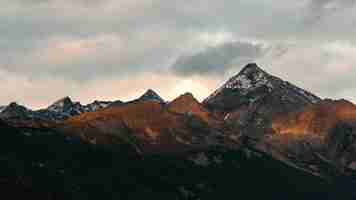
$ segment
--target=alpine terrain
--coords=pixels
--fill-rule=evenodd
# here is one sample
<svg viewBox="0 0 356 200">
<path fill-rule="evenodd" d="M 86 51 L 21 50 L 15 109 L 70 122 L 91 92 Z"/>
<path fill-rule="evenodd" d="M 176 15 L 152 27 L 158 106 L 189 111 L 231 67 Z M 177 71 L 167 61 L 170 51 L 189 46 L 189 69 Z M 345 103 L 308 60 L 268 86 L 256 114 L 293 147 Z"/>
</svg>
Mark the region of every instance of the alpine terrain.
<svg viewBox="0 0 356 200">
<path fill-rule="evenodd" d="M 310 199 L 351 200 L 356 198 L 356 105 L 346 100 L 322 99 L 314 94 L 268 73 L 254 63 L 250 63 L 203 101 L 199 102 L 192 93 L 186 93 L 170 101 L 165 101 L 158 93 L 151 89 L 135 100 L 124 102 L 119 100 L 107 101 L 97 100 L 90 104 L 83 105 L 66 97 L 41 110 L 31 110 L 14 102 L 0 108 L 0 132 L 2 136 L 0 147 L 0 193 L 4 197 L 8 196 L 12 199 L 66 200 L 71 199 L 175 199 L 179 200 L 232 199 L 268 199 L 273 200 L 284 199 L 293 200 Z"/>
</svg>

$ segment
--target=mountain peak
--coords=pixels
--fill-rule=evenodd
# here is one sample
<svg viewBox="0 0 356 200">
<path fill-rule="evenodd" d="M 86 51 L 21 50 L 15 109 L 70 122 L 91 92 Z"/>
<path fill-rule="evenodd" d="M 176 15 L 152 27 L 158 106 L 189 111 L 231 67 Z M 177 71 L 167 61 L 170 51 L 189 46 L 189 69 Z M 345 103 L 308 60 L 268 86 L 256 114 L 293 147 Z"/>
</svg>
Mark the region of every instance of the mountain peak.
<svg viewBox="0 0 356 200">
<path fill-rule="evenodd" d="M 268 73 L 263 70 L 254 63 L 249 63 L 239 73 L 231 78 L 221 87 L 217 90 L 204 101 L 204 104 L 210 108 L 215 109 L 229 111 L 237 109 L 243 106 L 251 106 L 253 107 L 259 105 L 259 101 L 270 101 L 271 107 L 266 106 L 269 110 L 273 107 L 272 104 L 279 105 L 276 102 L 287 105 L 285 110 L 294 110 L 290 108 L 300 108 L 306 105 L 314 104 L 320 100 L 320 98 L 302 89 Z M 272 110 L 277 110 L 278 106 Z"/>
<path fill-rule="evenodd" d="M 25 107 L 15 102 L 11 102 L 9 105 L 3 108 L 1 113 L 1 117 L 5 118 L 10 117 L 25 117 L 29 114 L 30 110 L 29 110 Z"/>
<path fill-rule="evenodd" d="M 195 98 L 193 94 L 189 92 L 187 92 L 183 94 L 179 97 L 177 98 L 188 98 L 196 100 L 195 99 Z"/>
<path fill-rule="evenodd" d="M 49 105 L 48 110 L 56 112 L 62 112 L 71 108 L 73 105 L 74 104 L 70 97 L 66 96 L 67 97 L 64 97 L 58 100 L 50 106 Z"/>
<path fill-rule="evenodd" d="M 225 87 L 235 89 L 239 89 L 242 91 L 241 92 L 245 93 L 263 86 L 267 86 L 270 90 L 271 89 L 273 88 L 272 81 L 273 77 L 271 75 L 264 71 L 260 68 L 255 63 L 251 63 L 247 65 L 237 74 L 237 75 L 233 77 L 226 83 Z"/>
<path fill-rule="evenodd" d="M 248 64 L 244 67 L 243 68 L 240 72 L 241 75 L 243 73 L 246 74 L 258 72 L 262 72 L 267 73 L 265 72 L 255 63 L 250 63 Z"/>
<path fill-rule="evenodd" d="M 162 103 L 166 102 L 154 91 L 155 90 L 149 89 L 139 98 L 139 100 L 150 101 L 157 101 L 161 103 Z"/>
<path fill-rule="evenodd" d="M 70 97 L 69 96 L 65 96 L 67 97 L 64 97 L 56 101 L 54 104 L 73 104 L 73 103 Z"/>
<path fill-rule="evenodd" d="M 16 102 L 12 102 L 7 106 L 11 108 L 12 107 L 19 107 L 20 105 Z"/>
<path fill-rule="evenodd" d="M 183 104 L 187 105 L 192 103 L 196 103 L 199 104 L 198 100 L 194 97 L 192 93 L 188 92 L 186 93 L 185 93 L 181 95 L 175 99 L 171 102 L 169 103 L 172 104 L 178 104 L 176 103 L 180 104 L 185 105 Z"/>
<path fill-rule="evenodd" d="M 188 93 L 183 94 L 178 97 L 168 104 L 167 108 L 170 112 L 182 114 L 188 114 L 197 116 L 200 118 L 205 121 L 209 121 L 210 119 L 209 114 L 203 107 L 199 102 L 193 95 L 193 94 L 188 92 Z"/>
<path fill-rule="evenodd" d="M 235 91 L 235 90 L 244 95 L 263 87 L 269 91 L 269 92 L 273 90 L 274 86 L 273 85 L 276 79 L 279 80 L 278 78 L 274 77 L 263 70 L 259 67 L 258 67 L 256 63 L 250 63 L 245 66 L 239 73 L 231 78 L 221 87 L 217 90 L 205 100 L 204 99 L 204 103 L 209 101 L 225 90 L 231 90 Z"/>
</svg>

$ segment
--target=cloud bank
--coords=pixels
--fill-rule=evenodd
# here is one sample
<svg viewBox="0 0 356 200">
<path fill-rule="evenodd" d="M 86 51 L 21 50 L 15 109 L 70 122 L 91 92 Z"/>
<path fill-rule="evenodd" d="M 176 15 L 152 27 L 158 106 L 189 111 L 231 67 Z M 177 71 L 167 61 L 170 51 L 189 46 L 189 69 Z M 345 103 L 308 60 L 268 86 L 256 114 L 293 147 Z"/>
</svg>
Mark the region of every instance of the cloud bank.
<svg viewBox="0 0 356 200">
<path fill-rule="evenodd" d="M 71 95 L 75 100 L 86 101 L 93 99 L 130 99 L 146 88 L 158 89 L 164 97 L 171 99 L 186 91 L 191 91 L 202 100 L 206 96 L 232 74 L 237 73 L 246 62 L 256 61 L 265 69 L 325 97 L 340 98 L 344 97 L 355 101 L 356 69 L 355 51 L 356 47 L 356 6 L 354 0 L 305 0 L 301 1 L 283 0 L 224 0 L 220 1 L 206 0 L 174 0 L 170 1 L 156 0 L 74 0 L 15 0 L 0 2 L 0 76 L 2 83 L 0 87 L 0 104 L 6 104 L 10 101 L 17 101 L 35 108 L 42 107 L 63 96 Z"/>
</svg>

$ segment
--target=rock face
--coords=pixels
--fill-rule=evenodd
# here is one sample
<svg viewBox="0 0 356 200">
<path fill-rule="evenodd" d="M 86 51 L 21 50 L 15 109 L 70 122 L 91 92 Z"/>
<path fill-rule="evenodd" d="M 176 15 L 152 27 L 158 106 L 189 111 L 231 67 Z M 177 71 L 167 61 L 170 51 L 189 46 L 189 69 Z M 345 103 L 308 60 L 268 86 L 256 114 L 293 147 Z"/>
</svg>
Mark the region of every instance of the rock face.
<svg viewBox="0 0 356 200">
<path fill-rule="evenodd" d="M 265 129 L 270 127 L 270 119 L 279 114 L 284 114 L 301 110 L 306 106 L 314 104 L 320 101 L 320 98 L 288 82 L 269 74 L 257 66 L 257 65 L 253 63 L 245 66 L 237 75 L 233 77 L 206 99 L 204 100 L 203 105 L 211 111 L 219 113 L 225 120 L 238 125 L 238 126 L 245 127 L 245 131 L 258 137 Z"/>
<path fill-rule="evenodd" d="M 112 102 L 110 101 L 100 101 L 96 100 L 92 103 L 85 105 L 83 105 L 79 102 L 73 102 L 70 97 L 66 97 L 57 101 L 46 109 L 47 111 L 51 112 L 56 113 L 63 116 L 62 118 L 66 118 L 84 113 L 85 112 L 94 112 L 101 109 L 108 107 Z"/>
<path fill-rule="evenodd" d="M 62 115 L 62 118 L 69 118 L 67 117 L 78 115 L 84 112 L 85 112 L 84 107 L 78 102 L 73 102 L 68 96 L 57 101 L 53 104 L 47 108 L 47 111 L 58 114 L 58 115 Z"/>
<path fill-rule="evenodd" d="M 51 105 L 46 109 L 41 109 L 43 110 L 36 111 L 36 113 L 49 119 L 53 121 L 62 121 L 69 118 L 70 117 L 76 116 L 86 112 L 94 112 L 101 109 L 108 107 L 112 102 L 100 101 L 94 101 L 94 102 L 87 105 L 83 105 L 79 102 L 73 102 L 70 97 L 64 97 Z"/>
<path fill-rule="evenodd" d="M 284 149 L 285 153 L 293 154 L 301 160 L 301 158 L 309 162 L 317 160 L 321 158 L 336 166 L 342 171 L 354 162 L 356 161 L 356 106 L 350 102 L 343 100 L 333 100 L 327 99 L 321 101 L 314 105 L 308 106 L 299 112 L 282 115 L 273 119 L 272 126 L 275 134 L 267 141 L 274 145 L 277 140 L 279 142 L 275 147 L 279 149 Z M 318 155 L 315 160 L 312 156 L 307 157 L 305 153 L 299 153 L 302 152 L 306 152 L 310 155 Z M 293 146 L 289 145 L 294 142 Z"/>
</svg>

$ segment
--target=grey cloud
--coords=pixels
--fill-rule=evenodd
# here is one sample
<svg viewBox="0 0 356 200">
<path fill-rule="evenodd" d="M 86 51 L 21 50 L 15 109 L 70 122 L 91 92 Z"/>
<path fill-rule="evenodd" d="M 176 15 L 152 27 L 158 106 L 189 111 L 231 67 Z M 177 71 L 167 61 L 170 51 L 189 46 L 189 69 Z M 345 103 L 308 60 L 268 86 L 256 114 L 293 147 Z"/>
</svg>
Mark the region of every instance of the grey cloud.
<svg viewBox="0 0 356 200">
<path fill-rule="evenodd" d="M 168 39 L 168 34 L 163 31 L 159 34 L 148 31 L 144 31 L 136 35 L 137 33 L 131 35 L 132 39 L 128 39 L 126 34 L 122 36 L 118 34 L 106 35 L 105 34 L 87 38 L 63 38 L 40 41 L 33 45 L 33 48 L 25 49 L 21 51 L 12 49 L 11 52 L 4 52 L 3 56 L 2 65 L 0 65 L 0 69 L 10 72 L 25 75 L 33 79 L 48 77 L 55 77 L 81 81 L 87 81 L 95 79 L 101 79 L 117 77 L 118 78 L 146 71 L 151 72 L 164 70 L 164 66 L 168 65 L 169 59 L 174 53 L 176 46 L 176 42 L 180 40 L 181 35 L 170 34 Z"/>
<path fill-rule="evenodd" d="M 246 42 L 230 42 L 217 46 L 211 47 L 204 50 L 193 55 L 186 55 L 180 56 L 172 66 L 172 70 L 179 75 L 214 74 L 224 74 L 231 66 L 231 64 L 237 63 L 241 64 L 253 61 L 260 57 L 264 54 L 264 49 L 262 45 L 258 44 L 254 44 Z"/>
<path fill-rule="evenodd" d="M 355 91 L 356 79 L 355 81 L 356 71 L 356 59 L 353 57 L 356 52 L 356 46 L 351 43 L 337 42 L 333 42 L 317 46 L 305 43 L 292 45 L 286 44 L 280 44 L 283 48 L 283 54 L 280 55 L 272 53 L 276 50 L 271 50 L 271 53 L 258 62 L 269 71 L 278 76 L 290 81 L 323 97 L 336 98 L 344 98 L 356 101 L 355 95 L 344 96 L 346 93 L 350 94 L 350 91 Z"/>
<path fill-rule="evenodd" d="M 99 5 L 107 2 L 109 0 L 74 0 L 76 1 L 70 0 L 62 0 L 59 2 L 65 3 L 69 3 L 74 5 L 78 4 L 84 6 L 88 6 Z M 57 0 L 12 0 L 15 2 L 20 4 L 29 5 L 36 5 L 51 4 L 59 1 Z"/>
<path fill-rule="evenodd" d="M 0 73 L 4 71 L 20 77 L 25 77 L 33 80 L 48 79 L 58 79 L 72 81 L 79 81 L 83 84 L 98 79 L 120 79 L 146 72 L 160 73 L 170 67 L 173 61 L 177 61 L 169 71 L 181 75 L 196 74 L 207 77 L 222 77 L 225 72 L 235 70 L 229 67 L 235 65 L 241 66 L 250 61 L 257 60 L 264 67 L 276 74 L 326 95 L 337 96 L 340 89 L 354 90 L 346 82 L 354 83 L 349 75 L 330 73 L 327 68 L 341 62 L 356 66 L 354 59 L 355 52 L 349 49 L 338 52 L 325 51 L 323 45 L 331 41 L 343 41 L 356 44 L 356 16 L 354 0 L 307 0 L 303 1 L 287 0 L 194 0 L 142 0 L 18 0 L 0 1 Z M 201 44 L 195 44 L 195 38 L 203 33 L 212 33 L 227 32 L 234 36 L 234 41 L 258 41 L 262 44 L 268 44 L 271 48 L 246 42 L 231 43 L 209 48 L 194 54 L 181 54 L 181 52 L 197 52 Z M 60 45 L 53 44 L 53 39 L 65 44 L 64 48 Z M 64 51 L 67 46 L 74 45 L 72 50 Z M 337 82 L 331 87 L 327 87 L 328 82 Z M 82 54 L 77 52 L 75 48 L 83 48 Z M 293 43 L 297 45 L 278 45 L 282 43 Z M 348 74 L 355 74 L 354 70 L 350 69 Z M 351 55 L 343 55 L 350 51 Z"/>
<path fill-rule="evenodd" d="M 356 4 L 356 0 L 309 0 L 306 11 L 307 11 L 306 15 L 305 22 L 310 25 L 316 25 L 314 24 L 323 20 L 323 18 L 331 16 L 335 14 L 336 13 L 345 12 L 345 10 L 353 8 Z"/>
</svg>

